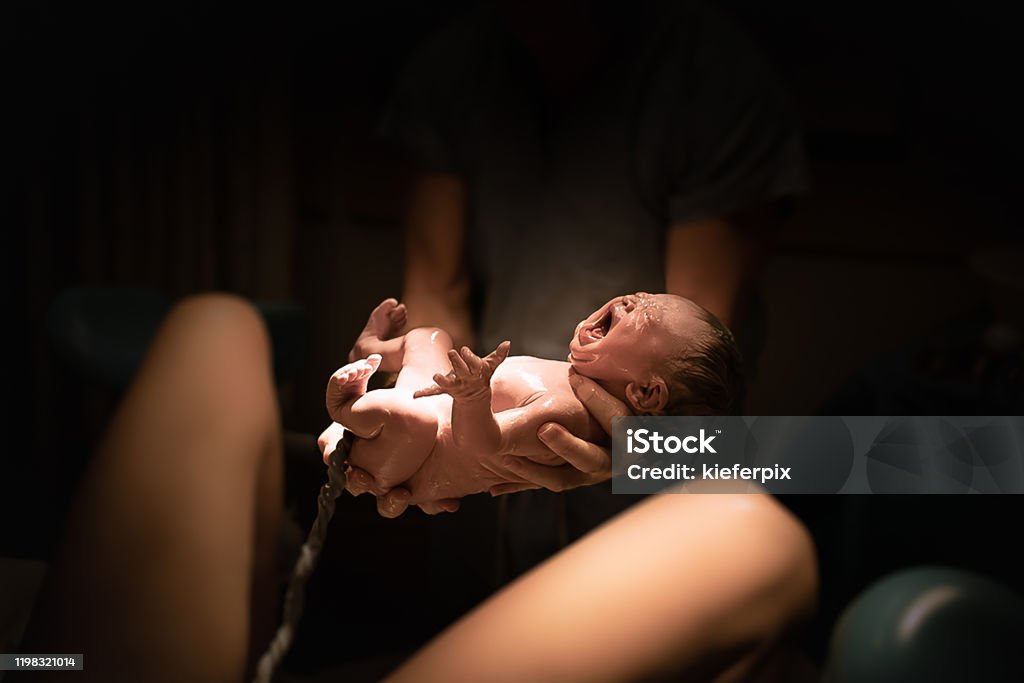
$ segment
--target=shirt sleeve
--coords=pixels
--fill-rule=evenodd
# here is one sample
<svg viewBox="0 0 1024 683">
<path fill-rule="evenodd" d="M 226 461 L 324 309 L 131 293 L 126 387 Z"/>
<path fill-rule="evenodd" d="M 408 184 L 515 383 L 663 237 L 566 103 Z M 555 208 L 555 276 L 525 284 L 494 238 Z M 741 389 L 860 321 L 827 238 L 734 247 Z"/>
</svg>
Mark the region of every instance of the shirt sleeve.
<svg viewBox="0 0 1024 683">
<path fill-rule="evenodd" d="M 668 216 L 673 224 L 723 215 L 801 193 L 806 187 L 805 157 L 799 127 L 793 106 L 765 59 L 742 32 L 716 11 L 706 8 L 700 16 L 691 50 L 683 94 L 664 150 L 674 158 L 666 160 L 665 168 L 670 169 L 668 205 Z"/>
</svg>

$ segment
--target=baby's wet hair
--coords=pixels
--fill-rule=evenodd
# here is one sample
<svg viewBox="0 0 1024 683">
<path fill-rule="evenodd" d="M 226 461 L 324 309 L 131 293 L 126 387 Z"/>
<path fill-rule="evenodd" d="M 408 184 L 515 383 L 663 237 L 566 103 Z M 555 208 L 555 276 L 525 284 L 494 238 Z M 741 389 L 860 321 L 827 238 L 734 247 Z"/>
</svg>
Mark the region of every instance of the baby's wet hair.
<svg viewBox="0 0 1024 683">
<path fill-rule="evenodd" d="M 678 353 L 666 361 L 664 378 L 669 392 L 668 402 L 659 414 L 672 416 L 691 415 L 734 415 L 742 406 L 746 390 L 740 351 L 731 332 L 716 316 L 693 302 L 688 302 L 694 307 L 699 319 L 706 323 L 705 328 Z"/>
</svg>

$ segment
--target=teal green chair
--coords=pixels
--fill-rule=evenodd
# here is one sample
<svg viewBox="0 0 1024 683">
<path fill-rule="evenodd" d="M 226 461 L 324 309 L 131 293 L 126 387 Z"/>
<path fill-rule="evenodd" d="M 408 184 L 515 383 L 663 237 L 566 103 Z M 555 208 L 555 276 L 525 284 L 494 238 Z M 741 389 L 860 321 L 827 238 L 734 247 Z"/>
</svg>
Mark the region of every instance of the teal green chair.
<svg viewBox="0 0 1024 683">
<path fill-rule="evenodd" d="M 1024 681 L 1024 658 L 1017 648 L 1024 645 L 1024 599 L 998 583 L 978 575 L 951 568 L 923 567 L 900 571 L 880 580 L 861 593 L 845 610 L 834 628 L 822 679 L 823 683 L 996 683 Z"/>
<path fill-rule="evenodd" d="M 60 361 L 88 381 L 109 389 L 122 390 L 129 384 L 160 323 L 173 304 L 172 299 L 154 290 L 106 287 L 73 287 L 64 290 L 55 297 L 48 310 L 48 335 L 55 353 Z M 280 384 L 288 380 L 301 365 L 308 342 L 308 323 L 302 306 L 289 302 L 253 301 L 254 306 L 261 312 L 272 339 L 275 380 Z"/>
</svg>

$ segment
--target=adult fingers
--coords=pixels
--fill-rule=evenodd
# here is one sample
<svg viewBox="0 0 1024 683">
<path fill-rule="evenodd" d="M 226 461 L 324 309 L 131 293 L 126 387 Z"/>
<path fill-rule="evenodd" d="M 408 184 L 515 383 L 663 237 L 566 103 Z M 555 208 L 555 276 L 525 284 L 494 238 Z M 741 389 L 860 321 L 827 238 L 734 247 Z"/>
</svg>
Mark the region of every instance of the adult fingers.
<svg viewBox="0 0 1024 683">
<path fill-rule="evenodd" d="M 346 471 L 346 489 L 352 496 L 358 496 L 369 491 L 372 483 L 372 477 L 369 477 L 366 472 L 350 467 Z"/>
<path fill-rule="evenodd" d="M 384 495 L 377 497 L 377 508 L 380 515 L 386 518 L 395 518 L 404 513 L 407 508 L 411 494 L 408 490 L 401 487 L 396 487 Z"/>
<path fill-rule="evenodd" d="M 419 504 L 420 509 L 426 514 L 431 515 L 436 515 L 445 512 L 456 512 L 459 508 L 461 504 L 461 500 L 456 498 L 450 498 L 448 499 L 441 499 L 434 501 L 426 501 Z"/>
<path fill-rule="evenodd" d="M 389 491 L 389 489 L 379 484 L 377 480 L 368 472 L 356 467 L 350 466 L 346 471 L 346 488 L 353 496 L 357 496 L 363 493 L 369 492 L 376 496 L 386 495 Z"/>
<path fill-rule="evenodd" d="M 537 436 L 551 451 L 582 472 L 591 473 L 598 473 L 610 470 L 611 464 L 611 455 L 607 449 L 579 438 L 572 434 L 562 426 L 556 423 L 546 423 L 538 429 Z"/>
<path fill-rule="evenodd" d="M 526 490 L 533 490 L 541 488 L 539 485 L 528 483 L 505 483 L 491 486 L 487 492 L 493 497 L 514 493 Z"/>
<path fill-rule="evenodd" d="M 526 459 L 511 456 L 505 459 L 505 466 L 511 471 L 523 479 L 544 488 L 555 492 L 559 492 L 588 484 L 594 481 L 591 475 L 580 471 L 570 465 L 552 466 L 538 464 Z"/>
<path fill-rule="evenodd" d="M 448 499 L 443 499 L 439 501 L 440 505 L 445 512 L 457 512 L 461 505 L 461 499 L 455 498 L 450 498 Z"/>
<path fill-rule="evenodd" d="M 570 384 L 577 397 L 597 421 L 605 432 L 610 435 L 612 431 L 612 419 L 616 417 L 632 416 L 632 413 L 627 405 L 613 396 L 591 379 L 573 372 L 569 377 Z"/>
</svg>

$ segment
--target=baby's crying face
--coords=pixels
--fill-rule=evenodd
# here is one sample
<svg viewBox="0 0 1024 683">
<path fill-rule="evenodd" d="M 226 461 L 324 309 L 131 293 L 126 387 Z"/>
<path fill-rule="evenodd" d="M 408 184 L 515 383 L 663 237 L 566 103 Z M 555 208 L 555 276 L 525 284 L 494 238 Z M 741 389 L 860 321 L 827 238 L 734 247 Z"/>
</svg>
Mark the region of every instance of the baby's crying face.
<svg viewBox="0 0 1024 683">
<path fill-rule="evenodd" d="M 578 324 L 570 341 L 568 360 L 577 372 L 594 379 L 615 382 L 645 382 L 666 358 L 679 352 L 696 333 L 703 322 L 698 318 L 696 306 L 684 298 L 673 295 L 640 292 L 614 298 Z"/>
</svg>

